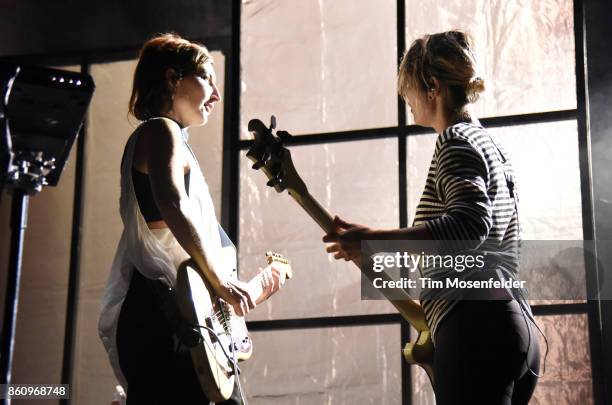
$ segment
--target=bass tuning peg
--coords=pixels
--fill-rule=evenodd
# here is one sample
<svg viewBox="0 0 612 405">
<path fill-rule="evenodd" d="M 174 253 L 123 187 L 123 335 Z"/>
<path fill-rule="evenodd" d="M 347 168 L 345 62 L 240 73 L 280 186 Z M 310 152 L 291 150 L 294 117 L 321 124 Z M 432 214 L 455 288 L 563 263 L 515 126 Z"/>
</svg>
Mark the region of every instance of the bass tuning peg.
<svg viewBox="0 0 612 405">
<path fill-rule="evenodd" d="M 270 118 L 271 123 L 270 126 L 270 130 L 274 130 L 276 127 L 276 117 L 273 115 L 271 115 L 271 120 Z"/>
<path fill-rule="evenodd" d="M 269 180 L 266 184 L 267 186 L 272 187 L 276 187 L 280 182 L 281 181 L 277 178 L 276 178 Z"/>
</svg>

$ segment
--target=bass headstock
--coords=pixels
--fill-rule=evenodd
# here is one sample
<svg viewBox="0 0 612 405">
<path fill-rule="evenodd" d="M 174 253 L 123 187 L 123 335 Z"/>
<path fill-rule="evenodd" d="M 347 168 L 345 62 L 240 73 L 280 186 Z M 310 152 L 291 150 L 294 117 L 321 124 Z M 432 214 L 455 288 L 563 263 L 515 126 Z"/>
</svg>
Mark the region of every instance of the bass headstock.
<svg viewBox="0 0 612 405">
<path fill-rule="evenodd" d="M 292 136 L 284 131 L 278 131 L 276 135 L 273 132 L 276 126 L 276 118 L 272 116 L 269 128 L 261 121 L 257 119 L 250 120 L 248 124 L 248 129 L 253 135 L 253 143 L 247 152 L 247 156 L 253 163 L 252 169 L 263 171 L 268 179 L 267 185 L 274 188 L 279 193 L 286 189 L 291 193 L 296 193 L 303 196 L 308 193 L 307 187 L 297 172 L 293 163 L 290 150 L 283 146 L 283 140 Z"/>
</svg>

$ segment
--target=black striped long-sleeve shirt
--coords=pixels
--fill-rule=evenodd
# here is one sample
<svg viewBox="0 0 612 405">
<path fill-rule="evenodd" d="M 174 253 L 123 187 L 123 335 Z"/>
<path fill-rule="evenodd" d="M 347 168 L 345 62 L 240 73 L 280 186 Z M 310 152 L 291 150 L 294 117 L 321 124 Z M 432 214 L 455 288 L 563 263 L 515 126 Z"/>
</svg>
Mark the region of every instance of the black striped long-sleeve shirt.
<svg viewBox="0 0 612 405">
<path fill-rule="evenodd" d="M 521 233 L 518 217 L 518 192 L 515 186 L 514 174 L 507 152 L 481 125 L 473 123 L 461 123 L 450 126 L 438 136 L 425 187 L 417 208 L 413 225 L 424 224 L 436 240 L 461 241 L 463 249 L 475 249 L 485 242 L 499 245 L 516 244 L 520 241 Z M 420 298 L 434 340 L 439 325 L 465 292 L 454 288 L 433 289 L 422 288 Z M 421 276 L 436 280 L 444 280 L 450 276 L 468 281 L 474 273 L 466 272 L 459 273 L 434 267 L 421 269 Z M 511 277 L 518 269 L 511 264 L 505 267 L 505 272 Z M 523 299 L 521 305 L 532 315 L 528 306 Z"/>
</svg>

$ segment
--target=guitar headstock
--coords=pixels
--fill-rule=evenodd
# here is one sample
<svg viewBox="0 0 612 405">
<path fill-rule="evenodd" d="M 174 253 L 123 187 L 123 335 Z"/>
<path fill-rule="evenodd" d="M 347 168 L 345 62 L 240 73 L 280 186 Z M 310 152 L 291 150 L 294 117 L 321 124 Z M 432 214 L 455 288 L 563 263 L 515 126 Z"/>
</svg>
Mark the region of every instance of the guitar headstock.
<svg viewBox="0 0 612 405">
<path fill-rule="evenodd" d="M 290 261 L 280 254 L 275 252 L 267 251 L 266 254 L 266 258 L 268 265 L 273 265 L 273 267 L 279 271 L 283 280 L 286 278 L 289 279 L 293 277 Z"/>
<path fill-rule="evenodd" d="M 278 136 L 272 133 L 276 126 L 276 120 L 273 115 L 271 118 L 271 125 L 268 127 L 261 121 L 257 119 L 250 120 L 248 124 L 248 130 L 254 135 L 254 140 L 253 144 L 247 153 L 247 157 L 254 163 L 252 167 L 256 170 L 261 169 L 268 179 L 267 185 L 275 188 L 276 191 L 280 193 L 286 189 L 291 193 L 292 192 L 305 196 L 308 191 L 304 182 L 300 177 L 296 170 L 292 160 L 291 153 L 287 148 L 283 146 L 282 138 L 291 136 L 286 132 L 279 131 Z"/>
</svg>

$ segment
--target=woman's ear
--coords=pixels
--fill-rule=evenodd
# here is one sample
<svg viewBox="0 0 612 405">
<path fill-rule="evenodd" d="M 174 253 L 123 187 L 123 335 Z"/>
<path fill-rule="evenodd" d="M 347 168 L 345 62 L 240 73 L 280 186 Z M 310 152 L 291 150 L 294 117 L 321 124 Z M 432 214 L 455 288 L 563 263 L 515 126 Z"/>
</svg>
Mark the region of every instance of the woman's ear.
<svg viewBox="0 0 612 405">
<path fill-rule="evenodd" d="M 179 79 L 179 77 L 175 69 L 171 68 L 168 68 L 165 72 L 165 82 L 168 90 L 173 93 L 176 89 L 177 84 Z"/>
<path fill-rule="evenodd" d="M 440 96 L 440 85 L 439 80 L 435 77 L 433 75 L 429 81 L 429 86 L 427 90 L 427 98 L 429 101 L 433 101 L 439 94 Z"/>
<path fill-rule="evenodd" d="M 440 83 L 438 79 L 436 77 L 432 76 L 431 79 L 431 83 L 429 91 L 433 92 L 434 94 L 434 96 L 436 96 L 440 94 Z"/>
</svg>

